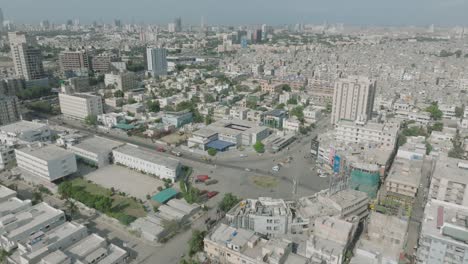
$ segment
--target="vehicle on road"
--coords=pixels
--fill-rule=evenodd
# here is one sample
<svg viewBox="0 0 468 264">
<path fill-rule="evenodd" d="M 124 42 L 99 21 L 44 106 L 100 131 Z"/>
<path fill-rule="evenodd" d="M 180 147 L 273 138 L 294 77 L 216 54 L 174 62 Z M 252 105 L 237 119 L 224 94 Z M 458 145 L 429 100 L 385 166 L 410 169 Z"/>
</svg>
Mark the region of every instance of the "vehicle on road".
<svg viewBox="0 0 468 264">
<path fill-rule="evenodd" d="M 181 157 L 182 155 L 183 154 L 179 151 L 176 151 L 172 150 L 171 153 L 172 154 L 178 157 Z"/>
<path fill-rule="evenodd" d="M 240 157 L 243 158 L 248 157 L 248 155 L 244 154 L 240 154 Z"/>
<path fill-rule="evenodd" d="M 245 171 L 250 172 L 252 170 L 249 168 L 245 168 Z"/>
<path fill-rule="evenodd" d="M 161 146 L 157 146 L 156 149 L 158 152 L 164 152 L 167 150 L 165 148 Z"/>
<path fill-rule="evenodd" d="M 197 183 L 201 183 L 206 181 L 210 179 L 211 178 L 207 175 L 197 175 L 195 181 Z"/>
<path fill-rule="evenodd" d="M 208 192 L 207 196 L 209 199 L 215 196 L 220 192 L 216 191 L 210 191 L 212 192 Z"/>
<path fill-rule="evenodd" d="M 278 165 L 276 165 L 272 167 L 272 169 L 274 172 L 278 172 L 280 170 L 280 166 Z"/>
<path fill-rule="evenodd" d="M 218 180 L 214 179 L 209 179 L 211 180 L 208 180 L 204 182 L 206 186 L 218 183 Z"/>
</svg>

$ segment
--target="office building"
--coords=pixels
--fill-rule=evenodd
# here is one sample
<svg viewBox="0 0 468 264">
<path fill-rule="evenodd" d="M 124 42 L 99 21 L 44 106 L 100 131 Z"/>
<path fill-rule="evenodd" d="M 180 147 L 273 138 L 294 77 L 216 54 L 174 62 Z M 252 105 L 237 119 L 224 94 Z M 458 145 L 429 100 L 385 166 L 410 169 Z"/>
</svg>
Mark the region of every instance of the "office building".
<svg viewBox="0 0 468 264">
<path fill-rule="evenodd" d="M 171 179 L 174 183 L 181 171 L 181 165 L 179 161 L 175 159 L 171 158 L 167 158 L 137 147 L 133 145 L 126 144 L 113 150 L 114 163 L 123 165 L 128 167 L 134 169 L 150 174 L 157 176 L 162 179 Z"/>
<path fill-rule="evenodd" d="M 85 93 L 76 93 L 71 95 L 60 93 L 59 98 L 60 107 L 62 114 L 71 117 L 83 120 L 89 116 L 97 116 L 103 114 L 103 109 L 102 100 L 101 96 Z"/>
<path fill-rule="evenodd" d="M 96 73 L 101 73 L 101 74 L 110 72 L 111 68 L 111 56 L 106 54 L 100 54 L 100 55 L 93 57 L 91 61 L 92 63 L 92 70 Z"/>
<path fill-rule="evenodd" d="M 123 143 L 96 136 L 91 138 L 85 139 L 78 144 L 69 146 L 68 149 L 76 155 L 78 160 L 80 160 L 85 163 L 100 167 L 107 165 L 112 161 L 112 150 L 124 144 Z"/>
<path fill-rule="evenodd" d="M 399 123 L 375 123 L 360 121 L 339 120 L 336 124 L 335 136 L 337 141 L 348 143 L 375 143 L 379 145 L 379 147 L 390 150 L 393 150 L 396 145 L 397 138 L 399 129 Z"/>
<path fill-rule="evenodd" d="M 372 117 L 372 113 L 376 90 L 376 82 L 361 76 L 351 76 L 347 78 L 339 79 L 335 84 L 331 119 L 332 125 L 343 119 L 354 121 L 358 119 L 366 121 Z"/>
<path fill-rule="evenodd" d="M 167 63 L 167 50 L 164 48 L 157 48 L 147 47 L 146 51 L 147 67 L 148 72 L 154 77 L 159 76 L 163 76 L 167 75 L 168 66 Z"/>
<path fill-rule="evenodd" d="M 120 90 L 122 91 L 126 91 L 134 89 L 138 87 L 138 80 L 136 74 L 132 72 L 125 72 L 121 73 L 111 73 L 105 74 L 104 80 L 104 84 L 108 87 L 112 87 L 114 89 Z"/>
<path fill-rule="evenodd" d="M 182 20 L 179 16 L 178 18 L 175 18 L 174 21 L 174 32 L 181 32 L 182 30 Z"/>
<path fill-rule="evenodd" d="M 21 119 L 20 106 L 20 104 L 17 97 L 15 96 L 8 96 L 4 97 L 0 96 L 0 125 L 4 125 L 12 123 L 17 121 Z"/>
<path fill-rule="evenodd" d="M 10 78 L 6 79 L 0 80 L 0 97 L 3 96 L 13 96 L 17 95 L 17 93 L 21 92 L 26 88 L 26 84 L 24 79 L 20 78 Z"/>
<path fill-rule="evenodd" d="M 8 144 L 13 145 L 20 143 L 29 143 L 38 141 L 41 142 L 47 142 L 51 140 L 51 132 L 48 125 L 43 123 L 38 122 L 34 122 L 23 120 L 17 122 L 6 125 L 0 127 L 0 143 Z"/>
<path fill-rule="evenodd" d="M 17 149 L 15 151 L 16 158 L 18 167 L 26 171 L 47 181 L 53 181 L 71 174 L 77 172 L 77 167 L 75 154 L 71 152 L 54 145 L 47 145 L 45 146 L 30 146 Z"/>
<path fill-rule="evenodd" d="M 80 50 L 72 51 L 62 51 L 59 55 L 59 63 L 62 74 L 71 77 L 77 75 L 77 76 L 86 75 L 87 77 L 90 66 L 89 58 L 86 50 Z"/>
<path fill-rule="evenodd" d="M 8 36 L 9 38 L 12 57 L 14 64 L 16 75 L 23 77 L 26 81 L 44 79 L 46 76 L 43 67 L 43 58 L 40 50 L 37 46 L 35 39 L 26 35 L 26 33 L 20 32 L 9 32 Z"/>
</svg>

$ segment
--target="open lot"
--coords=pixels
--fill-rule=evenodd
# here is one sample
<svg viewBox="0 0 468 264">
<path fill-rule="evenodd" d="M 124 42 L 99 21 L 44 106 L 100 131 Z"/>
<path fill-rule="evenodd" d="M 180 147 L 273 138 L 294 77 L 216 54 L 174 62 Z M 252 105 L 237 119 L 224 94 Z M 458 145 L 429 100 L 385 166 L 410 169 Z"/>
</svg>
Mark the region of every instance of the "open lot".
<svg viewBox="0 0 468 264">
<path fill-rule="evenodd" d="M 131 196 L 135 197 L 144 201 L 147 194 L 152 195 L 158 192 L 157 187 L 164 186 L 164 182 L 151 176 L 140 173 L 118 165 L 111 165 L 99 169 L 90 173 L 85 176 L 87 180 L 90 180 L 108 189 L 113 188 L 117 191 L 125 192 Z"/>
<path fill-rule="evenodd" d="M 176 145 L 180 144 L 188 139 L 190 135 L 186 134 L 180 135 L 179 134 L 175 132 L 175 133 L 170 134 L 163 137 L 159 140 L 165 142 L 172 145 Z"/>
</svg>

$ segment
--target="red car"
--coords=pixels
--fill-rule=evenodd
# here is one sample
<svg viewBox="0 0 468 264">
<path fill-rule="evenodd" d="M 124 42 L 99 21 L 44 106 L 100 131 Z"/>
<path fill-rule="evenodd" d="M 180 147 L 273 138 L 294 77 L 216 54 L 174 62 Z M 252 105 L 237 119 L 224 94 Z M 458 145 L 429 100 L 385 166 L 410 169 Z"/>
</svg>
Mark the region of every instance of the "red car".
<svg viewBox="0 0 468 264">
<path fill-rule="evenodd" d="M 204 182 L 208 180 L 209 179 L 211 178 L 207 175 L 197 175 L 196 178 L 197 181 L 200 182 Z"/>
<path fill-rule="evenodd" d="M 166 151 L 164 147 L 160 146 L 156 147 L 156 150 L 159 152 L 165 152 Z"/>
<path fill-rule="evenodd" d="M 215 191 L 210 191 L 212 192 L 208 192 L 207 196 L 209 199 L 217 195 L 219 192 Z"/>
</svg>

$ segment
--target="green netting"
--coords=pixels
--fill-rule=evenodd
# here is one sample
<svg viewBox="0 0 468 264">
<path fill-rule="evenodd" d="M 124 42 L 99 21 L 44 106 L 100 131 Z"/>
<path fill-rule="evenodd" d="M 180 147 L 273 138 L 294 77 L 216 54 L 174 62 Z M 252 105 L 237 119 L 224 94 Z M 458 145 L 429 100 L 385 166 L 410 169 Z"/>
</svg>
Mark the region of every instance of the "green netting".
<svg viewBox="0 0 468 264">
<path fill-rule="evenodd" d="M 380 174 L 377 172 L 367 172 L 355 169 L 351 172 L 351 176 L 349 184 L 350 184 L 350 188 L 356 190 L 364 192 L 370 197 L 368 198 L 375 198 L 377 193 L 380 180 Z"/>
</svg>

